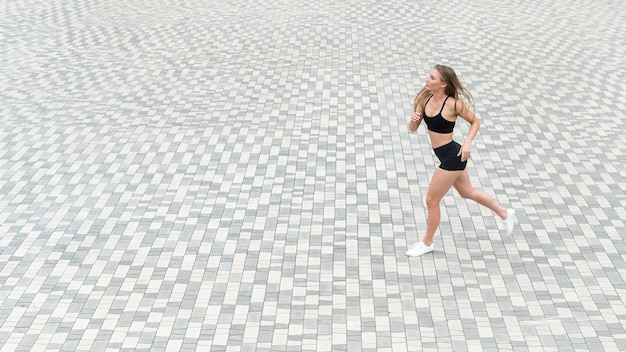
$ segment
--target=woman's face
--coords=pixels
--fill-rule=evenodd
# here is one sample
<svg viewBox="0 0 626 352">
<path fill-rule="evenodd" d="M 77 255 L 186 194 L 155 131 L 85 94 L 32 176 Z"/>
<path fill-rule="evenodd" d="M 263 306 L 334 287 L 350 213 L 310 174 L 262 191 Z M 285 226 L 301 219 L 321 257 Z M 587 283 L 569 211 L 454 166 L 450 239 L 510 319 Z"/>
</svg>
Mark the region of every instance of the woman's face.
<svg viewBox="0 0 626 352">
<path fill-rule="evenodd" d="M 437 69 L 433 69 L 426 79 L 426 89 L 431 91 L 435 91 L 439 89 L 442 89 L 445 85 L 441 80 L 441 76 L 439 71 Z"/>
</svg>

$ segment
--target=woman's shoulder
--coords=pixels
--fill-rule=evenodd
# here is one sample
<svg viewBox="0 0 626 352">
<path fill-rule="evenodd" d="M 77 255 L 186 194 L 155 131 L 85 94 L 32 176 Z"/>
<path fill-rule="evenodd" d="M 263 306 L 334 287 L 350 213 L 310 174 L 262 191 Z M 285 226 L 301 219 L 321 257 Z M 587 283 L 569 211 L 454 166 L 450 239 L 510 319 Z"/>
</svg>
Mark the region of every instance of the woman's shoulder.
<svg viewBox="0 0 626 352">
<path fill-rule="evenodd" d="M 456 118 L 464 108 L 465 105 L 463 101 L 452 96 L 448 96 L 447 100 L 446 100 L 444 108 L 447 113 L 447 116 Z"/>
<path fill-rule="evenodd" d="M 463 101 L 452 96 L 448 96 L 447 100 L 446 101 L 446 107 L 455 111 L 456 112 L 457 111 L 464 106 L 465 106 L 465 103 Z"/>
<path fill-rule="evenodd" d="M 449 104 L 451 103 L 453 105 L 457 103 L 457 101 L 461 101 L 457 99 L 453 96 L 448 95 L 446 99 L 446 103 Z"/>
</svg>

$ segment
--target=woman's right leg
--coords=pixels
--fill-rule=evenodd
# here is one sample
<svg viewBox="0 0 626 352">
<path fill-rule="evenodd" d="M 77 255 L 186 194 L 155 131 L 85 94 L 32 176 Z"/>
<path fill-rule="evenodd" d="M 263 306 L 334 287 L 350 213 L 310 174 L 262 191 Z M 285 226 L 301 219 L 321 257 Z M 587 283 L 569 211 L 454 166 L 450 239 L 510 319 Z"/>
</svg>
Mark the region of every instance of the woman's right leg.
<svg viewBox="0 0 626 352">
<path fill-rule="evenodd" d="M 506 209 L 499 204 L 496 200 L 484 191 L 474 188 L 471 183 L 466 169 L 461 176 L 455 181 L 453 185 L 458 191 L 460 196 L 467 199 L 471 199 L 495 212 L 504 222 L 507 235 L 511 235 L 514 226 L 515 218 L 515 211 L 512 209 Z"/>
<path fill-rule="evenodd" d="M 467 170 L 464 170 L 457 180 L 455 181 L 453 185 L 463 199 L 470 199 L 490 209 L 494 212 L 501 218 L 504 220 L 507 218 L 507 210 L 498 203 L 495 199 L 485 192 L 472 186 Z"/>
</svg>

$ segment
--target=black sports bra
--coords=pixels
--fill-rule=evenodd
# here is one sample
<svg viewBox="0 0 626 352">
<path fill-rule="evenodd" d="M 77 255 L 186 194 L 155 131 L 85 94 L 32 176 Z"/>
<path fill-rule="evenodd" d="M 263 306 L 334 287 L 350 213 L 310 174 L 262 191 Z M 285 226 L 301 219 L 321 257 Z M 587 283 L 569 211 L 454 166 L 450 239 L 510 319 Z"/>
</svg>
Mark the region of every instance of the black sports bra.
<svg viewBox="0 0 626 352">
<path fill-rule="evenodd" d="M 439 133 L 452 133 L 456 122 L 449 121 L 443 118 L 442 113 L 444 107 L 446 102 L 449 97 L 450 96 L 446 97 L 438 114 L 432 117 L 427 116 L 425 110 L 428 103 L 432 97 L 432 94 L 428 99 L 424 105 L 424 109 L 423 112 L 424 120 L 428 128 L 428 130 Z"/>
</svg>

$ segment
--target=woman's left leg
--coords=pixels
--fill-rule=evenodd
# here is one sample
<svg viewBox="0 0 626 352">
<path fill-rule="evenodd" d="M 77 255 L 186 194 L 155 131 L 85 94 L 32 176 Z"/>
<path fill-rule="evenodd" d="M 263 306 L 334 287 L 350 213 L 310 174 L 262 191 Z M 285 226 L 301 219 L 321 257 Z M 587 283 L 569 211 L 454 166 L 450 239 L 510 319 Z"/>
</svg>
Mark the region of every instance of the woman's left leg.
<svg viewBox="0 0 626 352">
<path fill-rule="evenodd" d="M 432 244 L 434 235 L 440 223 L 441 212 L 440 207 L 440 203 L 443 197 L 449 190 L 461 174 L 461 171 L 450 171 L 439 168 L 436 168 L 431 179 L 431 182 L 427 193 L 425 202 L 428 210 L 427 219 L 427 226 L 425 234 L 422 241 L 426 246 Z"/>
<path fill-rule="evenodd" d="M 426 234 L 425 232 L 422 241 L 415 243 L 406 253 L 407 256 L 412 257 L 420 256 L 432 252 L 434 247 L 433 242 L 433 237 L 440 223 L 441 212 L 440 207 L 440 201 L 452 186 L 460 174 L 460 171 L 448 171 L 440 168 L 436 168 L 431 180 L 431 182 L 426 197 L 426 204 L 428 209 Z"/>
</svg>

